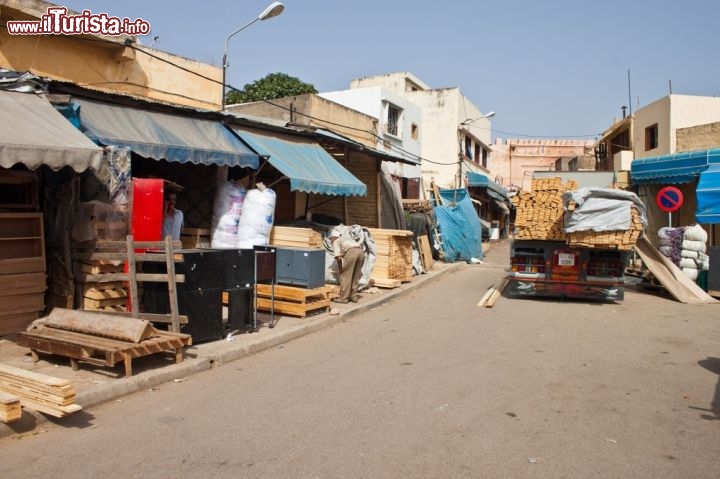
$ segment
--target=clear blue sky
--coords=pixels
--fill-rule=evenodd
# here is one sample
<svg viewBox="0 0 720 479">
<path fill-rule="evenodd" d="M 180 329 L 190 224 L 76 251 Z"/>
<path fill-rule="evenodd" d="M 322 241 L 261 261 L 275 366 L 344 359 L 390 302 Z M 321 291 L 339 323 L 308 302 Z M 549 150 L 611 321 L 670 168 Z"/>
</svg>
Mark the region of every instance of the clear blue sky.
<svg viewBox="0 0 720 479">
<path fill-rule="evenodd" d="M 493 137 L 593 137 L 610 126 L 631 98 L 633 111 L 668 94 L 671 81 L 673 94 L 720 96 L 720 58 L 717 22 L 720 17 L 720 0 L 607 0 L 602 2 L 581 0 L 414 0 L 284 0 L 285 10 L 279 17 L 254 24 L 229 40 L 228 83 L 238 88 L 274 72 L 287 73 L 315 86 L 321 92 L 347 89 L 353 78 L 402 71 L 410 72 L 434 88 L 457 87 L 484 112 L 497 112 L 492 121 Z M 226 36 L 256 17 L 272 0 L 72 0 L 58 3 L 69 8 L 149 21 L 153 32 L 140 40 L 148 46 L 159 35 L 155 48 L 220 66 Z"/>
</svg>

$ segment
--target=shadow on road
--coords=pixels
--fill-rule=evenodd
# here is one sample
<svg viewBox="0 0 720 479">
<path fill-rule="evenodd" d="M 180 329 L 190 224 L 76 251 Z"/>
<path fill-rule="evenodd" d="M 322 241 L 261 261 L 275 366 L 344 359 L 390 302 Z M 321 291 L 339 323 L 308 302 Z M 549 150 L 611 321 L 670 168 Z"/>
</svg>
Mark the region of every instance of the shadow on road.
<svg viewBox="0 0 720 479">
<path fill-rule="evenodd" d="M 714 357 L 709 357 L 698 362 L 699 365 L 718 376 L 718 380 L 716 384 L 714 396 L 709 409 L 692 408 L 713 413 L 711 414 L 702 414 L 701 417 L 708 420 L 720 420 L 720 358 Z"/>
</svg>

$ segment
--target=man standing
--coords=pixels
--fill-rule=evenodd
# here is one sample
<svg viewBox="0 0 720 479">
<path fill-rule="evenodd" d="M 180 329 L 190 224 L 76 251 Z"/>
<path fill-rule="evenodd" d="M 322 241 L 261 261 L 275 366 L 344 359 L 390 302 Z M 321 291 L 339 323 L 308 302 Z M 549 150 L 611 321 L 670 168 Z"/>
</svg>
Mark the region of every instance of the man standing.
<svg viewBox="0 0 720 479">
<path fill-rule="evenodd" d="M 347 237 L 330 236 L 333 247 L 333 255 L 338 263 L 340 275 L 340 296 L 332 301 L 339 303 L 358 302 L 359 298 L 358 292 L 359 288 L 359 282 L 362 276 L 362 268 L 365 260 L 362 246 L 356 241 Z"/>
<path fill-rule="evenodd" d="M 184 217 L 182 211 L 175 208 L 177 197 L 175 192 L 166 192 L 165 199 L 162 235 L 163 241 L 165 237 L 170 236 L 176 241 L 180 239 L 181 232 L 183 227 Z"/>
</svg>

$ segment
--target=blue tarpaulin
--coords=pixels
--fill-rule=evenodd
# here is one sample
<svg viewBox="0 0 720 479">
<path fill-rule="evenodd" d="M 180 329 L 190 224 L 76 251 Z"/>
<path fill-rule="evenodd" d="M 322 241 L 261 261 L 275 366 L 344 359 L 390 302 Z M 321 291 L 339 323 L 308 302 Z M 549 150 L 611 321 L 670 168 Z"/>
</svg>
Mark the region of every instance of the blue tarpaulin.
<svg viewBox="0 0 720 479">
<path fill-rule="evenodd" d="M 697 223 L 710 224 L 716 224 L 720 223 L 720 164 L 712 164 L 706 170 L 701 173 L 696 191 L 697 202 L 696 217 Z"/>
<path fill-rule="evenodd" d="M 259 158 L 220 122 L 128 107 L 83 99 L 74 99 L 80 107 L 78 112 L 82 131 L 88 137 L 100 145 L 128 147 L 134 152 L 146 158 L 163 159 L 171 162 L 248 167 L 258 169 Z"/>
<path fill-rule="evenodd" d="M 259 134 L 233 127 L 238 136 L 254 150 L 261 155 L 269 157 L 269 163 L 290 179 L 291 190 L 312 193 L 341 196 L 363 196 L 367 194 L 367 186 L 354 176 L 318 144 L 310 141 L 284 139 L 279 137 Z"/>
<path fill-rule="evenodd" d="M 441 190 L 440 195 L 442 204 L 434 207 L 435 214 L 440 230 L 441 240 L 446 262 L 464 261 L 469 262 L 473 259 L 482 259 L 482 228 L 480 220 L 470 200 L 469 194 L 465 188 L 455 190 Z"/>
</svg>

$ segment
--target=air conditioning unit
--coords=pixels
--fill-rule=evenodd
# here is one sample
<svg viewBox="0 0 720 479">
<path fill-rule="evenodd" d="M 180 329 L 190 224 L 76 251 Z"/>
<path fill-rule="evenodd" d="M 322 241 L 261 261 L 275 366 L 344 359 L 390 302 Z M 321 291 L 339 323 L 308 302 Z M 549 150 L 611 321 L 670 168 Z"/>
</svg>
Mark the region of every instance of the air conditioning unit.
<svg viewBox="0 0 720 479">
<path fill-rule="evenodd" d="M 631 164 L 633 160 L 634 156 L 633 152 L 629 150 L 618 151 L 613 157 L 614 169 L 616 171 L 631 171 Z"/>
</svg>

